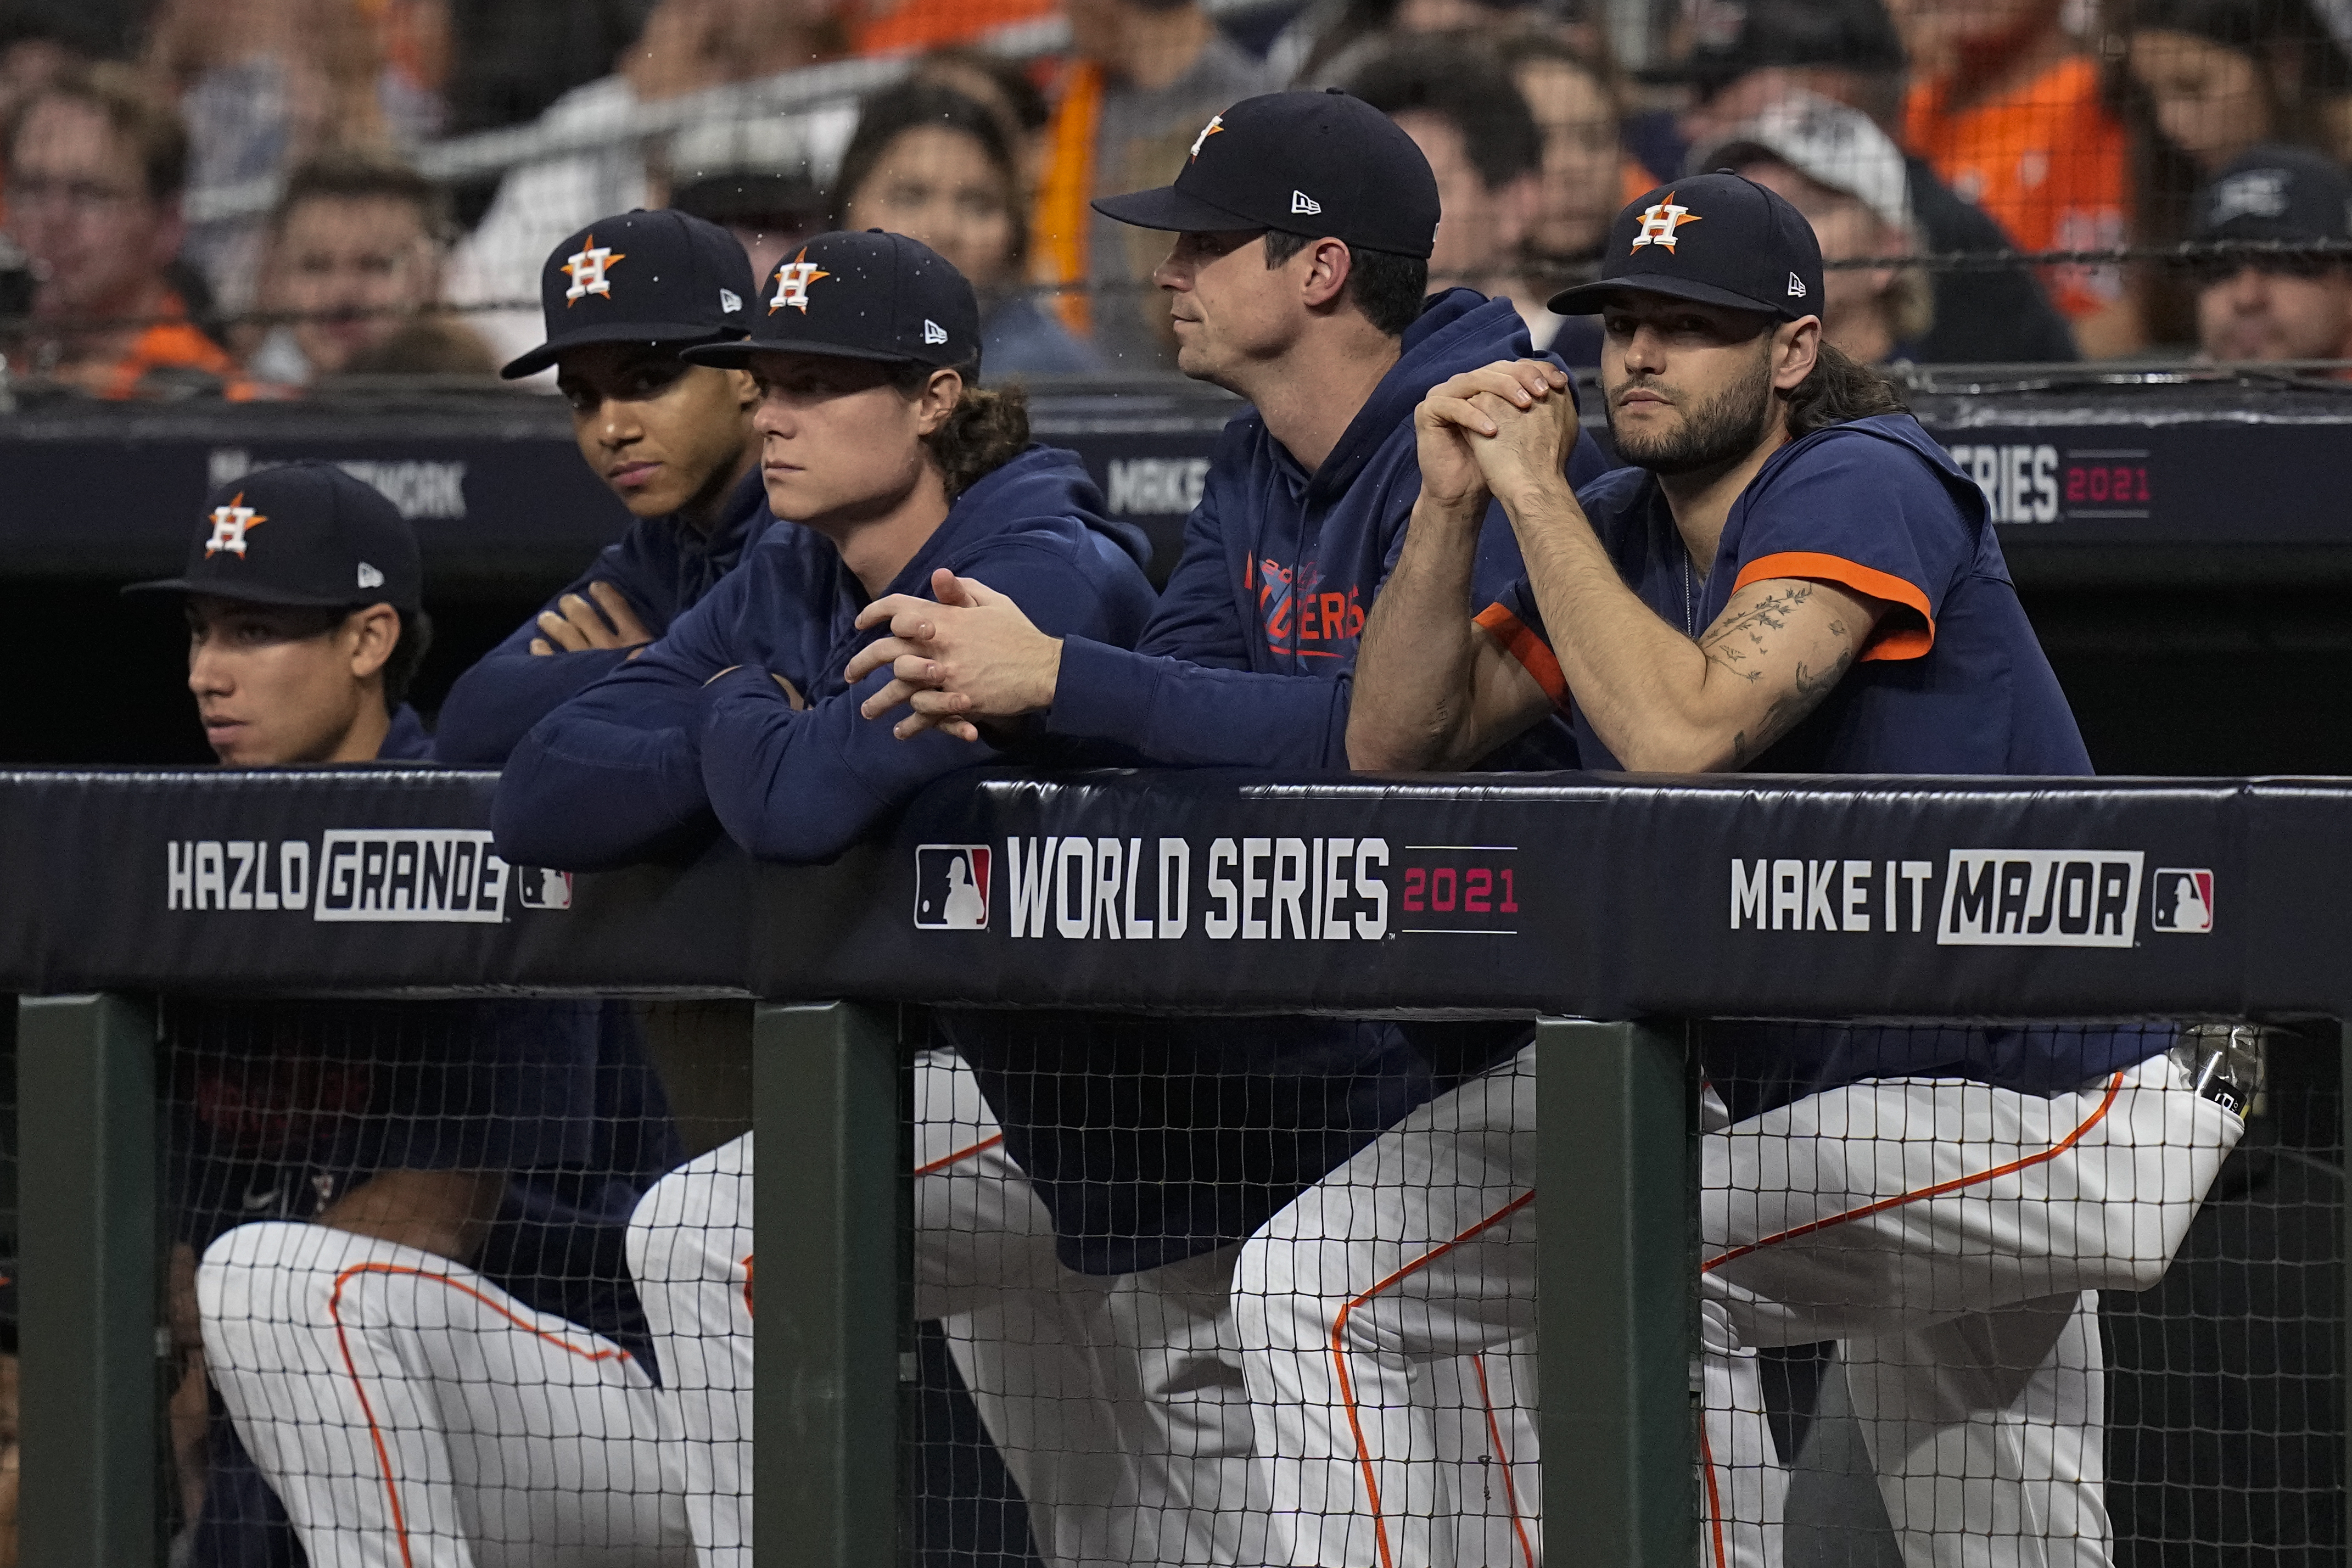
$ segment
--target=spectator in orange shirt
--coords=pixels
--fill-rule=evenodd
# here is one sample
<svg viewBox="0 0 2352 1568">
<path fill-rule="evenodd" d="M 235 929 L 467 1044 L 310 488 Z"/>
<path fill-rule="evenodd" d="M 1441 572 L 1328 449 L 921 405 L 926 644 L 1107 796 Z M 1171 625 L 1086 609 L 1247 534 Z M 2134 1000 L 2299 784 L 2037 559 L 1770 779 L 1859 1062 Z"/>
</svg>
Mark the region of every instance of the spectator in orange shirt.
<svg viewBox="0 0 2352 1568">
<path fill-rule="evenodd" d="M 1167 236 L 1119 224 L 1091 210 L 1090 200 L 1160 182 L 1223 109 L 1281 86 L 1275 70 L 1226 37 L 1196 0 L 1068 0 L 1072 53 L 1055 90 L 1045 173 L 1036 195 L 1031 229 L 1033 280 L 1055 289 L 1055 312 L 1071 331 L 1087 337 L 1112 370 L 1157 370 L 1172 366 L 1174 354 L 1166 304 L 1150 279 L 1167 246 Z"/>
<path fill-rule="evenodd" d="M 2066 0 L 1918 0 L 1909 10 L 1907 38 L 1915 62 L 1949 61 L 1944 69 L 1913 88 L 1906 108 L 1906 140 L 1954 190 L 1992 216 L 2023 250 L 2084 250 L 2122 246 L 2131 234 L 2126 143 L 2123 128 L 2104 104 L 2098 65 L 2080 51 L 2060 20 Z M 2137 302 L 2126 290 L 2123 268 L 2114 265 L 2066 265 L 2048 268 L 2043 277 L 2087 357 L 2109 356 L 2138 349 L 2146 340 Z"/>
<path fill-rule="evenodd" d="M 152 395 L 173 386 L 226 381 L 235 372 L 229 355 L 189 321 L 186 304 L 167 275 L 185 231 L 179 206 L 187 164 L 187 139 L 175 110 L 159 102 L 126 68 L 103 65 L 68 75 L 32 96 L 7 132 L 5 152 L 8 234 L 29 254 L 39 279 L 30 331 L 12 358 L 19 367 L 110 399 Z"/>
</svg>

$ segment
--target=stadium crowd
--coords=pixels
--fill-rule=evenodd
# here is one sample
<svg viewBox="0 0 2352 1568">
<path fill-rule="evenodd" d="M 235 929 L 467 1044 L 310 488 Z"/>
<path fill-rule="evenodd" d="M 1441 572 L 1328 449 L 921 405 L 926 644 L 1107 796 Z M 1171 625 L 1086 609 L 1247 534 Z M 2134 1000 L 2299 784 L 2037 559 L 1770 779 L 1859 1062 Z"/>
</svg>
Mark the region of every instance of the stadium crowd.
<svg viewBox="0 0 2352 1568">
<path fill-rule="evenodd" d="M 1187 146 L 1222 105 L 1280 85 L 1341 86 L 1398 119 L 1439 171 L 1445 213 L 1432 277 L 1514 299 L 1539 345 L 1588 367 L 1597 352 L 1588 326 L 1549 316 L 1542 299 L 1592 272 L 1608 215 L 1653 183 L 1730 166 L 1773 183 L 1815 220 L 1832 266 L 1830 337 L 1871 362 L 2002 363 L 2199 353 L 2216 360 L 2334 360 L 2352 353 L 2352 292 L 2342 260 L 2324 251 L 2130 261 L 2095 253 L 2204 241 L 2347 242 L 2338 193 L 2352 144 L 2352 46 L 2341 7 L 2311 0 L 1716 0 L 1664 9 L 1654 60 L 1624 71 L 1594 6 L 1490 0 L 1349 0 L 1209 14 L 1202 0 L 688 0 L 569 9 L 552 0 L 467 8 L 430 0 L 162 0 L 132 26 L 33 0 L 0 7 L 0 216 L 19 280 L 5 347 L 15 381 L 101 396 L 286 397 L 335 376 L 403 374 L 480 379 L 531 340 L 530 278 L 546 247 L 598 214 L 669 205 L 729 226 L 761 276 L 799 240 L 835 224 L 889 226 L 935 243 L 983 292 L 993 374 L 1166 371 L 1175 350 L 1151 286 L 1154 250 L 1087 206 Z M 520 122 L 575 150 L 512 165 L 491 185 L 435 184 L 414 171 L 437 136 Z M 908 74 L 863 99 L 777 114 L 740 95 L 747 87 L 827 61 L 888 57 Z M 988 46 L 1059 14 L 1067 44 L 1025 62 Z M 1869 266 L 1874 258 L 2067 252 L 2042 266 Z M 699 92 L 708 111 L 659 134 L 633 131 L 632 116 Z M 539 48 L 534 19 L 563 34 L 563 48 Z"/>
</svg>

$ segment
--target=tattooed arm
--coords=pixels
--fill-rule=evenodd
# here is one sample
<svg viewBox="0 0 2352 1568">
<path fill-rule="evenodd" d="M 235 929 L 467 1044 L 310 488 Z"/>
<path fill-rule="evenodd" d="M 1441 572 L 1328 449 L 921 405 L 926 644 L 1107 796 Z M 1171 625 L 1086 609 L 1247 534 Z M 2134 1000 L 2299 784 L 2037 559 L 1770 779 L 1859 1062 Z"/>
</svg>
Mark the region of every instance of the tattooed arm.
<svg viewBox="0 0 2352 1568">
<path fill-rule="evenodd" d="M 1570 492 L 1548 485 L 1500 495 L 1517 531 L 1536 599 L 1570 695 L 1604 744 L 1631 771 L 1690 773 L 1735 770 L 1748 765 L 1812 710 L 1850 668 L 1887 605 L 1830 583 L 1794 579 L 1762 580 L 1740 589 L 1696 643 L 1661 619 L 1623 584 Z"/>
</svg>

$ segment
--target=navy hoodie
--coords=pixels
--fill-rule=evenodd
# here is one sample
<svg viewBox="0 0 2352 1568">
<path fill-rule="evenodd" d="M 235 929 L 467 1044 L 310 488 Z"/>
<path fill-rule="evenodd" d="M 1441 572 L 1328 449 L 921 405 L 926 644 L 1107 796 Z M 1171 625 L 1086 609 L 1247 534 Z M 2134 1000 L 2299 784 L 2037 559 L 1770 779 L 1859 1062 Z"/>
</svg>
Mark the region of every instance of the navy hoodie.
<svg viewBox="0 0 2352 1568">
<path fill-rule="evenodd" d="M 1161 605 L 1135 652 L 1082 637 L 1066 637 L 1049 733 L 1116 746 L 1150 763 L 1343 769 L 1349 681 L 1365 615 L 1401 548 L 1420 483 L 1412 415 L 1430 387 L 1462 371 L 1532 353 L 1521 319 L 1509 304 L 1459 289 L 1434 299 L 1404 336 L 1402 353 L 1318 470 L 1310 476 L 1250 411 L 1226 426 Z M 1005 1130 L 1007 1145 L 1053 1215 L 1062 1261 L 1087 1273 L 1113 1274 L 1158 1267 L 1244 1239 L 1290 1199 L 1424 1100 L 1510 1048 L 1512 1026 L 1401 1029 L 1392 1023 L 1308 1018 L 1122 1019 L 1086 1014 L 942 1014 L 940 1024 L 973 1068 Z M 1507 517 L 1494 508 L 1482 542 L 1478 587 L 1490 596 L 1522 572 Z M 1586 437 L 1569 472 L 1577 484 L 1601 471 L 1601 455 Z M 1564 729 L 1549 754 L 1570 756 Z"/>
<path fill-rule="evenodd" d="M 931 731 L 902 742 L 889 722 L 864 720 L 857 705 L 891 679 L 886 667 L 850 689 L 844 669 L 856 650 L 885 633 L 854 626 L 869 596 L 828 540 L 803 527 L 771 528 L 739 567 L 652 647 L 541 720 L 515 749 L 498 786 L 492 822 L 500 850 L 510 861 L 572 869 L 613 868 L 686 845 L 716 820 L 753 856 L 796 864 L 828 860 L 939 775 L 993 760 L 996 752 Z M 1147 538 L 1134 526 L 1104 520 L 1100 494 L 1074 453 L 1034 446 L 960 495 L 944 521 L 885 591 L 929 597 L 930 573 L 943 567 L 1011 595 L 1046 632 L 1121 643 L 1136 637 L 1151 611 Z M 795 710 L 772 676 L 788 679 L 810 705 Z"/>
<path fill-rule="evenodd" d="M 620 591 L 646 629 L 657 638 L 733 569 L 773 521 L 757 467 L 731 490 L 711 531 L 706 535 L 675 515 L 634 521 L 619 541 L 603 550 L 587 571 L 550 600 L 544 610 L 555 611 L 563 595 L 586 593 L 591 583 L 607 581 Z M 530 643 L 541 636 L 535 615 L 457 679 L 438 713 L 434 754 L 447 766 L 499 766 L 524 734 L 556 707 L 624 664 L 628 650 L 588 650 L 534 656 Z"/>
<path fill-rule="evenodd" d="M 1154 763 L 1342 770 L 1352 669 L 1366 615 L 1402 548 L 1420 483 L 1412 412 L 1430 389 L 1455 374 L 1497 361 L 1534 356 L 1526 327 L 1512 304 L 1458 288 L 1433 298 L 1403 336 L 1402 355 L 1312 475 L 1275 439 L 1254 409 L 1225 426 L 1159 609 L 1133 651 L 1081 637 L 1066 638 L 1048 733 L 1118 743 Z M 1467 616 L 1492 602 L 1523 570 L 1507 519 L 1496 504 L 1486 518 Z M 1589 434 L 1581 434 L 1567 474 L 1578 488 L 1604 472 L 1606 461 Z M 1553 766 L 1574 766 L 1564 748 Z"/>
</svg>

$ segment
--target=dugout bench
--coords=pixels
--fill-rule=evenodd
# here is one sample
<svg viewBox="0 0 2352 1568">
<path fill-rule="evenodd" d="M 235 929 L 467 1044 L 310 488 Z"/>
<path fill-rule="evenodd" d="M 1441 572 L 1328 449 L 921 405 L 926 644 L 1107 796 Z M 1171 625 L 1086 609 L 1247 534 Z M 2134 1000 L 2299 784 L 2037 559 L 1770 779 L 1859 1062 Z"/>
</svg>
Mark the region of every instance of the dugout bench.
<svg viewBox="0 0 2352 1568">
<path fill-rule="evenodd" d="M 678 863 L 575 879 L 497 860 L 487 833 L 495 775 L 412 768 L 238 772 L 57 771 L 0 773 L 0 984 L 20 994 L 23 1560 L 53 1568 L 148 1562 L 155 1537 L 154 995 L 607 994 L 755 997 L 754 1115 L 769 1155 L 755 1179 L 782 1310 L 759 1320 L 757 1528 L 769 1561 L 869 1568 L 896 1555 L 898 1409 L 906 1253 L 864 1243 L 898 1224 L 908 1177 L 894 1004 L 1540 1018 L 1542 1187 L 1583 1194 L 1546 1215 L 1539 1271 L 1547 1526 L 1589 1562 L 1685 1568 L 1695 1548 L 1688 1358 L 1695 1233 L 1693 1086 L 1681 1020 L 1723 1016 L 1834 1019 L 2352 1019 L 2352 780 L 1637 779 L 1579 774 L 1287 780 L 1229 772 L 960 775 L 928 791 L 887 839 L 818 868 L 755 866 L 721 843 Z"/>
</svg>

